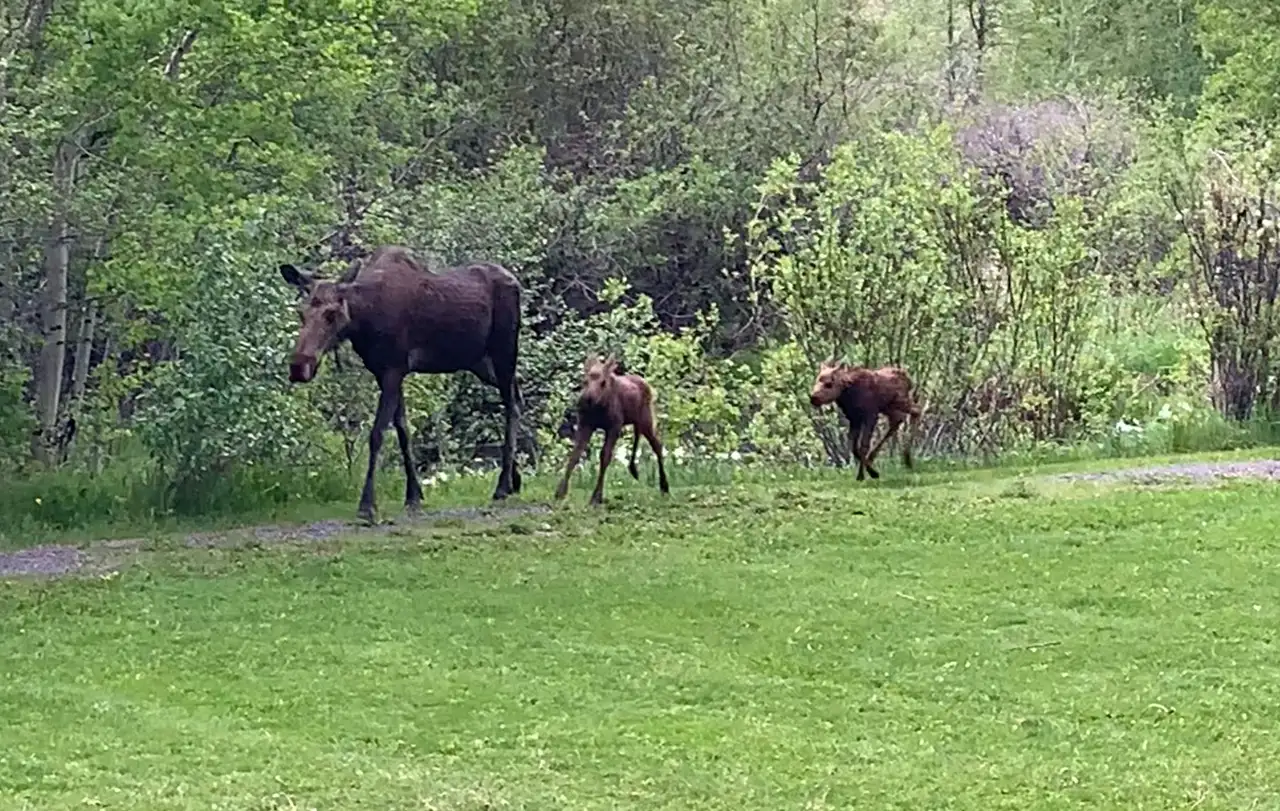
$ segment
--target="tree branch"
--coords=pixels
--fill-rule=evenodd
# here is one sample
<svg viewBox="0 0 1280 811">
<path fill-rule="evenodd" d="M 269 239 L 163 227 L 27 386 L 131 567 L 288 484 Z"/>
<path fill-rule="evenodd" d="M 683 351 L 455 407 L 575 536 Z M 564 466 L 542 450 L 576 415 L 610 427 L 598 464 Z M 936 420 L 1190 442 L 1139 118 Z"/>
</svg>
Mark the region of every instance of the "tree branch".
<svg viewBox="0 0 1280 811">
<path fill-rule="evenodd" d="M 190 52 L 198 33 L 198 29 L 192 28 L 187 31 L 171 53 L 164 70 L 164 77 L 172 82 L 178 80 L 183 58 Z"/>
</svg>

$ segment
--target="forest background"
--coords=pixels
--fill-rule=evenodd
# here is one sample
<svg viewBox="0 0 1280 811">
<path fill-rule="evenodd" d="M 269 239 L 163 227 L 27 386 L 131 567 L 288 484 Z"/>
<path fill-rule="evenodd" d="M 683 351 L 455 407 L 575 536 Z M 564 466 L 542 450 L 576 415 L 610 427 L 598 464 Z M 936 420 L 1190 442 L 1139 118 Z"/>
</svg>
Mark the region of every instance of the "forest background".
<svg viewBox="0 0 1280 811">
<path fill-rule="evenodd" d="M 399 0 L 0 0 L 0 513 L 7 523 L 67 528 L 107 517 L 131 518 L 351 497 L 377 393 L 349 347 L 308 386 L 289 386 L 285 369 L 298 316 L 276 266 L 303 261 L 334 276 L 378 243 L 408 244 L 435 268 L 479 258 L 510 266 L 526 288 L 521 371 L 526 402 L 523 450 L 552 465 L 568 450 L 557 435 L 588 353 L 614 352 L 658 389 L 662 430 L 675 457 L 782 466 L 848 460 L 835 415 L 812 413 L 806 395 L 821 359 L 907 366 L 927 407 L 922 450 L 937 459 L 987 459 L 1050 453 L 1139 453 L 1233 447 L 1270 441 L 1280 401 L 1277 216 L 1280 116 L 1280 4 L 1256 0 Z M 497 393 L 462 375 L 411 377 L 407 401 L 419 459 L 442 470 L 468 464 L 501 436 Z"/>
</svg>

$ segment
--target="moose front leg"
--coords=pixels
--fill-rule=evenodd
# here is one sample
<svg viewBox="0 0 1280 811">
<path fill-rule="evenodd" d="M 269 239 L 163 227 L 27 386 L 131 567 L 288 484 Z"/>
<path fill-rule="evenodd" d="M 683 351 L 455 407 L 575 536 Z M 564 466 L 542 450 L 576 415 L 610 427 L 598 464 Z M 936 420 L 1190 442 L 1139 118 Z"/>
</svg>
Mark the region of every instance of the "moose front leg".
<svg viewBox="0 0 1280 811">
<path fill-rule="evenodd" d="M 615 453 L 615 446 L 621 432 L 620 427 L 610 427 L 606 432 L 601 452 L 599 468 L 596 485 L 589 503 L 593 505 L 602 504 L 606 470 Z"/>
<path fill-rule="evenodd" d="M 392 421 L 400 396 L 400 376 L 386 375 L 380 379 L 380 391 L 377 409 L 369 437 L 369 458 L 367 471 L 357 513 L 358 518 L 372 524 L 375 519 L 375 480 L 378 458 L 385 430 Z"/>
<path fill-rule="evenodd" d="M 567 493 L 570 476 L 584 454 L 586 450 L 592 431 L 591 429 L 580 422 L 575 431 L 574 446 L 570 454 L 563 477 L 554 493 L 557 500 L 564 498 Z"/>
</svg>

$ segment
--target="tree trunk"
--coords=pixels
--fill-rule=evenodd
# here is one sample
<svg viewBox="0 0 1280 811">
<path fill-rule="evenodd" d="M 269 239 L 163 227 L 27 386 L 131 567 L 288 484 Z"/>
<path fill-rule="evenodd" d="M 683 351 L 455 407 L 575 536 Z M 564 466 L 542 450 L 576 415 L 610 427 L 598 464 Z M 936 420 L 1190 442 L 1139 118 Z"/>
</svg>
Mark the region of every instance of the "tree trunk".
<svg viewBox="0 0 1280 811">
<path fill-rule="evenodd" d="M 955 16 L 955 6 L 956 0 L 947 0 L 947 17 L 946 78 L 948 103 L 954 103 L 956 98 L 958 81 L 958 60 L 959 42 L 957 36 Z"/>
<path fill-rule="evenodd" d="M 75 353 L 70 398 L 73 403 L 77 403 L 83 398 L 86 388 L 97 318 L 97 306 L 91 301 L 86 301 L 83 307 L 77 346 Z"/>
<path fill-rule="evenodd" d="M 42 344 L 35 370 L 34 381 L 37 425 L 33 435 L 32 452 L 36 460 L 47 464 L 54 458 L 51 452 L 56 433 L 66 348 L 67 287 L 70 252 L 69 208 L 77 160 L 77 152 L 73 143 L 65 141 L 56 151 L 53 169 L 54 188 L 57 198 L 44 251 L 44 292 L 40 308 L 40 319 Z"/>
<path fill-rule="evenodd" d="M 988 6 L 996 0 L 968 0 L 968 10 L 971 28 L 975 37 L 975 60 L 974 73 L 970 87 L 968 99 L 971 105 L 981 101 L 985 86 L 986 57 L 993 29 L 992 18 L 993 9 Z"/>
</svg>

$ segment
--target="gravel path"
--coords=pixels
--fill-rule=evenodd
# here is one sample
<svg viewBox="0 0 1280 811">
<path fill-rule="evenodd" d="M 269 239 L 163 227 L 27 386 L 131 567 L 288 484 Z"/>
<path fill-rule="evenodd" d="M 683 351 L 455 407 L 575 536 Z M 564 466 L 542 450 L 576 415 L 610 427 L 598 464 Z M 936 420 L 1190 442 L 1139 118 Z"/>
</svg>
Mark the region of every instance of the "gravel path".
<svg viewBox="0 0 1280 811">
<path fill-rule="evenodd" d="M 266 525 L 219 532 L 193 533 L 184 538 L 184 544 L 191 548 L 223 548 L 241 545 L 250 540 L 261 544 L 316 543 L 342 535 L 365 534 L 386 534 L 402 527 L 445 520 L 476 521 L 499 519 L 549 512 L 547 505 L 530 504 L 497 507 L 455 508 L 425 511 L 418 518 L 370 526 L 352 521 L 326 520 L 292 526 Z M 8 552 L 0 551 L 0 578 L 49 578 L 88 573 L 101 574 L 116 570 L 144 545 L 141 539 L 91 543 L 84 547 L 51 544 Z"/>
<path fill-rule="evenodd" d="M 26 577 L 47 578 L 81 573 L 112 571 L 143 545 L 141 541 L 129 540 L 91 544 L 84 549 L 68 545 L 46 545 L 9 552 L 0 552 L 0 578 Z M 1263 459 L 1231 462 L 1196 462 L 1131 468 L 1097 472 L 1059 474 L 1049 478 L 1059 481 L 1111 481 L 1146 484 L 1182 482 L 1206 483 L 1218 480 L 1247 478 L 1280 481 L 1280 460 Z M 233 547 L 250 539 L 262 544 L 318 542 L 353 533 L 386 533 L 399 526 L 385 523 L 372 527 L 343 520 L 325 520 L 297 526 L 266 525 L 231 531 L 191 534 L 184 543 L 191 548 Z M 445 520 L 473 521 L 506 518 L 550 511 L 546 505 L 530 504 L 498 507 L 454 508 L 426 512 L 408 524 Z"/>
<path fill-rule="evenodd" d="M 1052 478 L 1061 481 L 1117 481 L 1153 484 L 1189 481 L 1196 483 L 1206 483 L 1223 479 L 1237 479 L 1244 478 L 1280 481 L 1280 460 L 1261 459 L 1257 460 L 1226 462 L 1200 462 L 1130 468 L 1097 472 L 1060 474 Z"/>
</svg>

